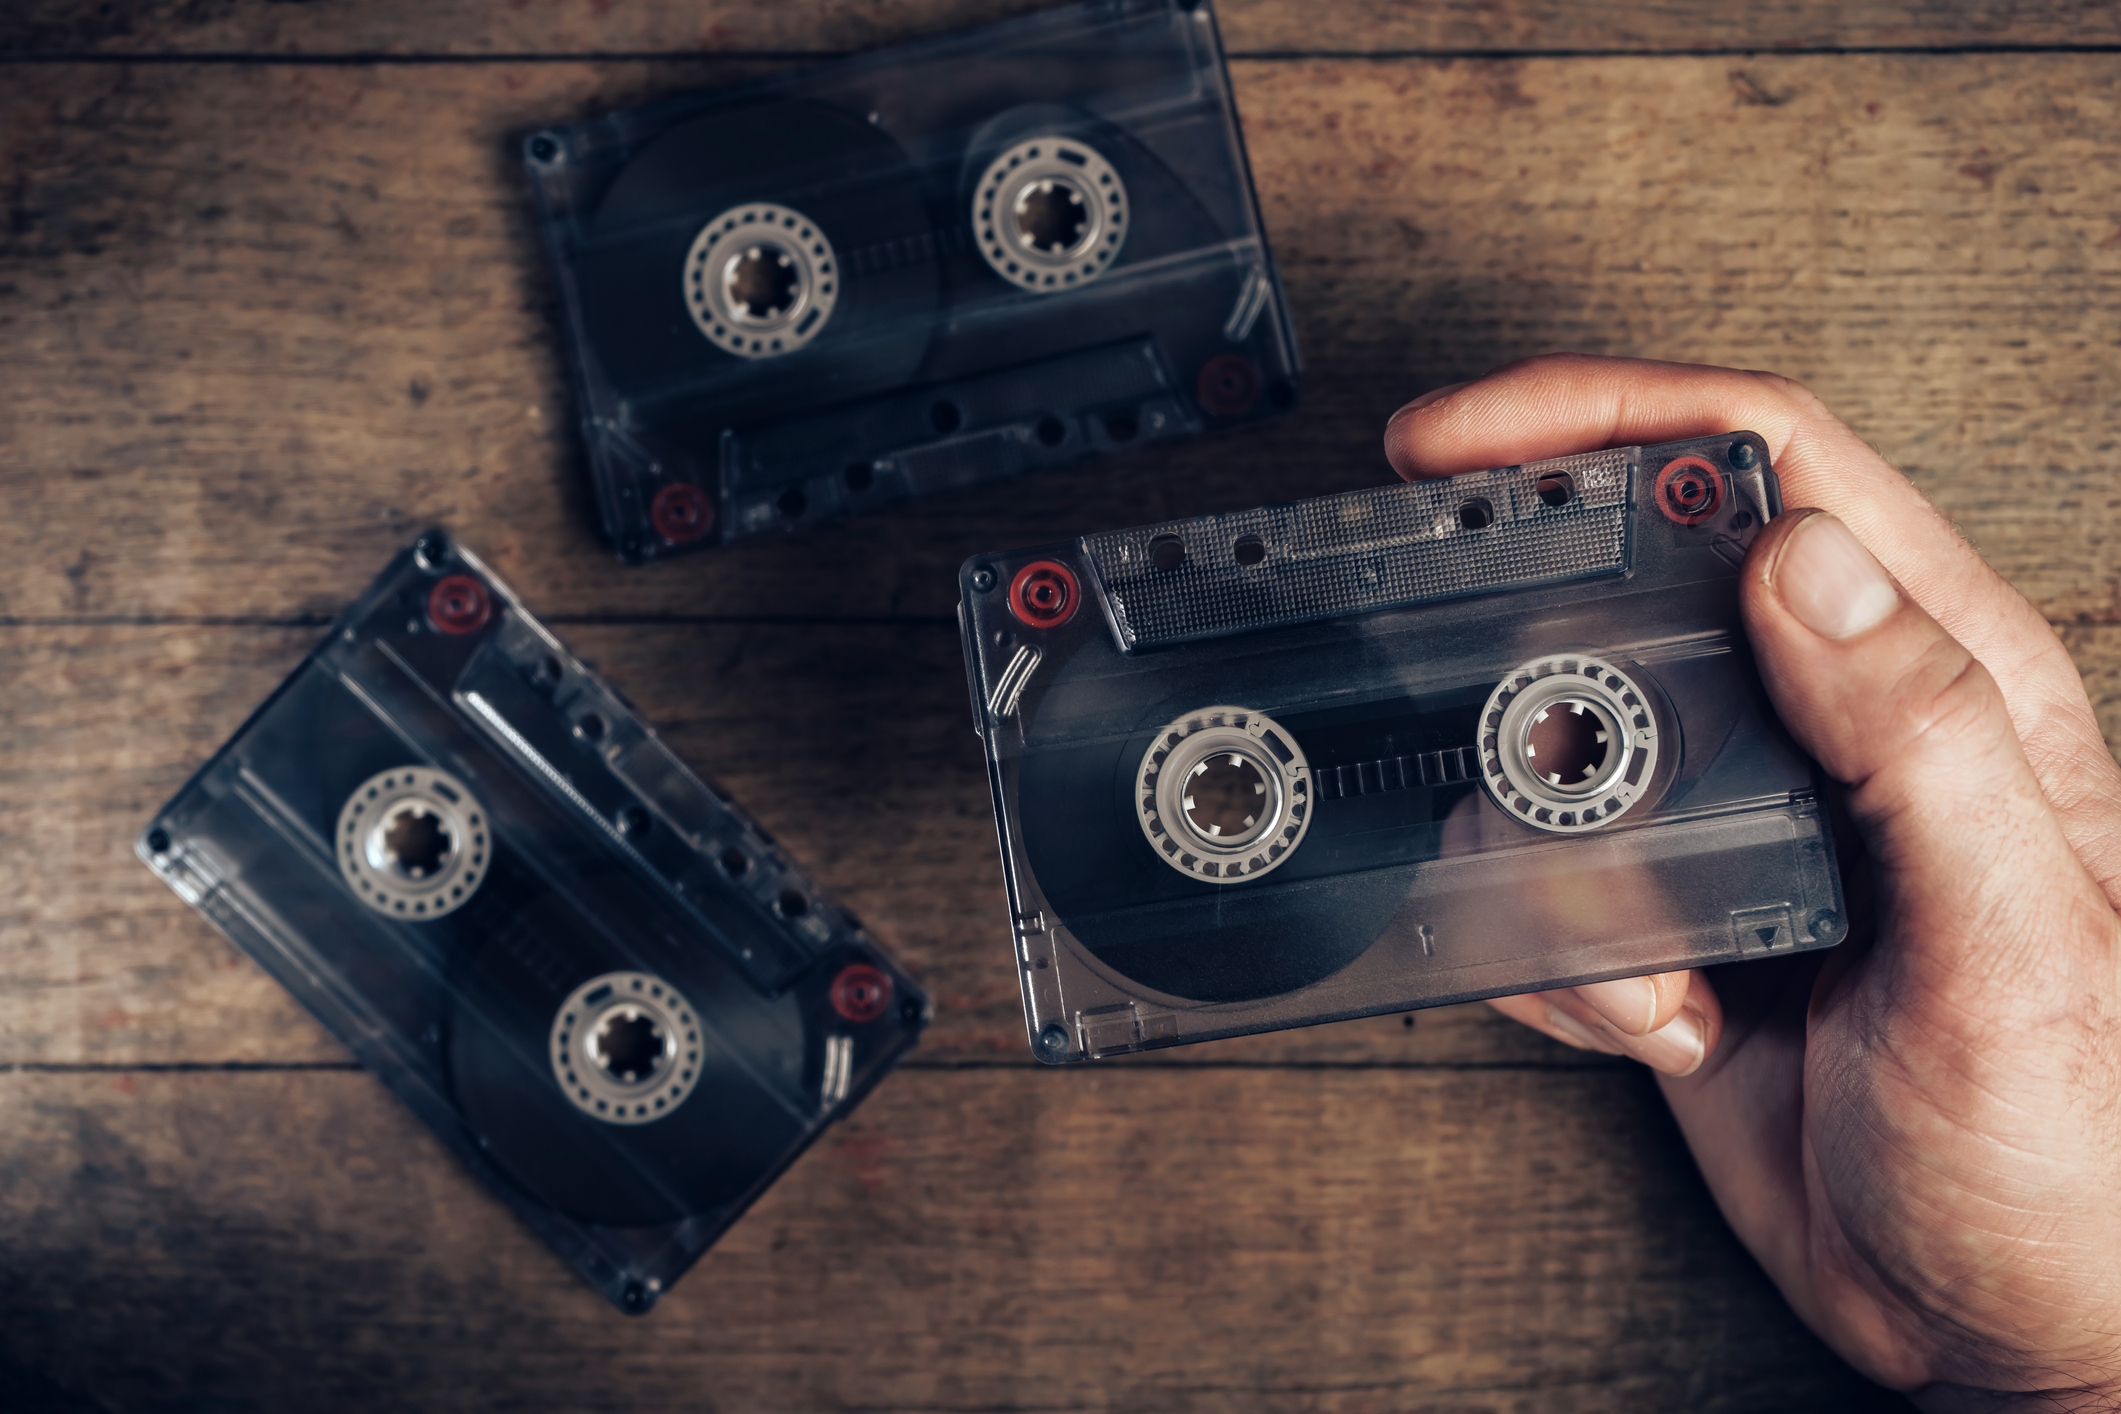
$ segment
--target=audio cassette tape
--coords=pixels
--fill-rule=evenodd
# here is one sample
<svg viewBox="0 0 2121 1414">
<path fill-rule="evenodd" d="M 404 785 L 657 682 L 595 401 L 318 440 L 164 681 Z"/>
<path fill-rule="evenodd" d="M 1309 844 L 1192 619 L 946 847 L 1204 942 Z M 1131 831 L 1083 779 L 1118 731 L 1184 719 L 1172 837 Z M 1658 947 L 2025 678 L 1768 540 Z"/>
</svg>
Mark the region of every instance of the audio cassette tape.
<svg viewBox="0 0 2121 1414">
<path fill-rule="evenodd" d="M 1654 447 L 1633 447 L 1110 533 L 966 563 L 960 609 L 975 717 L 986 747 L 1029 1032 L 1041 1060 L 1062 1061 L 1827 946 L 1848 931 L 1818 771 L 1777 722 L 1741 630 L 1738 571 L 1760 526 L 1782 508 L 1764 442 L 1744 433 Z"/>
<path fill-rule="evenodd" d="M 623 1311 L 645 1312 L 803 1149 L 852 1108 L 914 1044 L 931 1011 L 923 991 L 752 822 L 686 768 L 616 693 L 564 649 L 481 562 L 432 531 L 397 557 L 297 670 L 141 832 L 136 851 L 152 870 L 283 984 L 579 1273 Z"/>
<path fill-rule="evenodd" d="M 891 502 L 1271 417 L 1295 402 L 1300 370 L 1284 296 L 1263 232 L 1212 10 L 1206 0 L 1098 0 L 734 88 L 689 95 L 525 137 L 524 160 L 560 293 L 588 457 L 605 530 L 622 559 L 635 562 L 809 524 Z"/>
</svg>

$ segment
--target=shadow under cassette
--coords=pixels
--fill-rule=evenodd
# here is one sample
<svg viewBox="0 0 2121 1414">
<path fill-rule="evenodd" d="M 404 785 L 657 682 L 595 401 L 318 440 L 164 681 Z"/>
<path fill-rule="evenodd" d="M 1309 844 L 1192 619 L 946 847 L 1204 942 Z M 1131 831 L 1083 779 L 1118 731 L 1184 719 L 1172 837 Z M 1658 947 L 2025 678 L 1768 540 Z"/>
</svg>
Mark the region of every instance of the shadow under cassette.
<svg viewBox="0 0 2121 1414">
<path fill-rule="evenodd" d="M 1847 933 L 1817 769 L 1776 722 L 1741 632 L 1737 577 L 1750 543 L 1781 503 L 1763 443 L 1750 433 L 1659 447 L 1630 448 L 1106 534 L 968 562 L 961 579 L 968 672 L 998 813 L 1029 1032 L 1041 1059 L 1060 1061 L 1825 946 Z"/>
<path fill-rule="evenodd" d="M 605 528 L 622 558 L 637 561 L 806 525 L 891 502 L 1272 417 L 1295 402 L 1300 371 L 1280 283 L 1265 241 L 1210 5 L 1172 0 L 1100 0 L 735 88 L 695 94 L 527 136 L 524 157 L 562 295 L 589 459 Z"/>
<path fill-rule="evenodd" d="M 622 1310 L 644 1312 L 827 1125 L 847 1113 L 914 1043 L 930 1012 L 921 989 L 744 815 L 688 771 L 613 690 L 566 652 L 484 565 L 434 531 L 398 557 L 289 679 L 144 830 L 136 848 L 150 867 L 314 1012 L 557 1252 Z"/>
</svg>

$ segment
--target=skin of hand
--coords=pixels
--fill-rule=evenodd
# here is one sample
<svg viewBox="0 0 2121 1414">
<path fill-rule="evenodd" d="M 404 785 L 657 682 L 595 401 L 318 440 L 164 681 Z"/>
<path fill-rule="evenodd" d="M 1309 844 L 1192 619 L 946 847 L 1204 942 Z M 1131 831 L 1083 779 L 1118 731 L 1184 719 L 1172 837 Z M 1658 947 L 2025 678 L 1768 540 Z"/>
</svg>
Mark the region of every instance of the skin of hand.
<svg viewBox="0 0 2121 1414">
<path fill-rule="evenodd" d="M 1858 1369 L 1934 1411 L 2121 1410 L 2121 780 L 2070 658 L 2049 626 L 1898 473 L 1796 382 L 1765 373 L 1558 354 L 1431 393 L 1395 413 L 1385 435 L 1390 462 L 1403 477 L 1425 478 L 1597 449 L 1753 429 L 1765 437 L 1789 507 L 1759 535 L 1741 572 L 1747 635 L 1781 719 L 1840 786 L 1857 848 L 1843 863 L 1857 929 L 1842 947 L 1786 959 L 1614 982 L 1495 1001 L 1500 1011 L 1570 1043 L 1650 1063 L 1724 1214 L 1804 1320 Z"/>
</svg>

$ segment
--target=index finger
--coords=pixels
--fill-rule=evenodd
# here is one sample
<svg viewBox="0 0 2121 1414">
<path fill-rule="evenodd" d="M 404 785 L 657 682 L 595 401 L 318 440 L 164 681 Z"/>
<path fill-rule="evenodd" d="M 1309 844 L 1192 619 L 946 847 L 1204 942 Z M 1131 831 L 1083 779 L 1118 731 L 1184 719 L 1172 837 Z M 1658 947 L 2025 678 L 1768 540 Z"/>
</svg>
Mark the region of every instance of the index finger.
<svg viewBox="0 0 2121 1414">
<path fill-rule="evenodd" d="M 1988 565 L 1912 485 L 1800 384 L 1772 373 L 1563 353 L 1512 364 L 1395 413 L 1385 429 L 1386 455 L 1400 476 L 1420 479 L 1598 449 L 1749 430 L 1766 439 L 1787 506 L 1824 508 L 1846 524 L 1913 598 L 1988 669 L 2002 689 L 2014 728 L 2046 796 L 2061 815 L 2071 844 L 2116 905 L 2121 907 L 2121 821 L 2111 803 L 2121 796 L 2121 772 L 2103 739 L 2073 662 L 2044 618 Z"/>
</svg>

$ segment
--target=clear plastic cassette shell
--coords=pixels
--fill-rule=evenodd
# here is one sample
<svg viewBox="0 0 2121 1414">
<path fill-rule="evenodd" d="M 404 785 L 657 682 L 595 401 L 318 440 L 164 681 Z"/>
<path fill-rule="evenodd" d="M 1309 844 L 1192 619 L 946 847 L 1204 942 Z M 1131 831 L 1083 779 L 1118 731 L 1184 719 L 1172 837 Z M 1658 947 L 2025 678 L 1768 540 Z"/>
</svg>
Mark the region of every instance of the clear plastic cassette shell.
<svg viewBox="0 0 2121 1414">
<path fill-rule="evenodd" d="M 1746 550 L 1781 500 L 1762 439 L 1742 434 L 1623 449 L 1120 531 L 966 562 L 960 608 L 974 716 L 989 766 L 1028 1028 L 1038 1058 L 1058 1062 L 1827 946 L 1846 936 L 1845 906 L 1817 769 L 1777 722 L 1741 630 L 1738 585 Z"/>
<path fill-rule="evenodd" d="M 698 93 L 526 136 L 523 157 L 560 292 L 588 456 L 604 528 L 622 559 L 635 562 L 780 531 L 914 497 L 1266 419 L 1294 404 L 1301 371 L 1284 296 L 1264 235 L 1211 6 L 1204 0 L 1098 0 L 728 89 Z"/>
<path fill-rule="evenodd" d="M 398 556 L 301 665 L 138 836 L 138 856 L 314 1013 L 555 1251 L 622 1311 L 645 1312 L 805 1147 L 858 1102 L 915 1043 L 932 1010 L 922 989 L 749 818 L 679 762 L 621 697 L 562 647 L 490 570 L 437 531 Z"/>
</svg>

